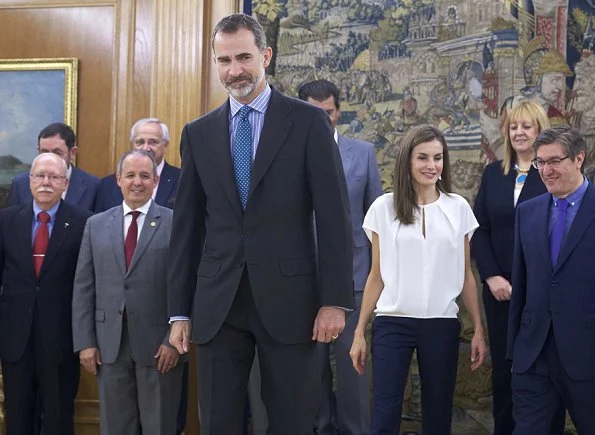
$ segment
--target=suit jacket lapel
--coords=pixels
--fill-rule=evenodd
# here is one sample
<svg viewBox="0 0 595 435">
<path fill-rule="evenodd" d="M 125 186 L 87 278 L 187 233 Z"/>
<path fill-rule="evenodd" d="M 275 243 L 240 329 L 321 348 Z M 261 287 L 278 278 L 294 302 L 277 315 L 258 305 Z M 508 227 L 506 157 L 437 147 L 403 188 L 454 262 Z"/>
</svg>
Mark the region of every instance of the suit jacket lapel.
<svg viewBox="0 0 595 435">
<path fill-rule="evenodd" d="M 32 203 L 30 202 L 22 206 L 22 207 L 15 216 L 14 223 L 16 236 L 18 240 L 18 244 L 22 259 L 19 264 L 23 264 L 26 272 L 35 275 L 33 261 L 32 248 L 33 244 L 32 235 L 32 228 L 34 216 Z"/>
<path fill-rule="evenodd" d="M 348 175 L 351 169 L 353 162 L 353 153 L 351 143 L 342 136 L 338 134 L 338 145 L 343 165 L 345 176 L 346 174 L 346 179 L 349 179 Z"/>
<path fill-rule="evenodd" d="M 582 238 L 585 232 L 595 217 L 595 187 L 589 186 L 583 198 L 578 211 L 560 250 L 558 261 L 555 269 L 561 267 L 570 254 Z"/>
<path fill-rule="evenodd" d="M 86 189 L 86 186 L 84 185 L 84 181 L 81 177 L 80 170 L 72 166 L 72 171 L 70 179 L 68 185 L 68 187 L 65 199 L 68 199 L 69 204 L 78 204 Z"/>
<path fill-rule="evenodd" d="M 290 111 L 290 107 L 283 99 L 282 95 L 273 88 L 271 95 L 264 122 L 263 128 L 259 140 L 256 154 L 253 165 L 251 184 L 248 200 L 249 202 L 250 196 L 266 172 L 277 152 L 285 142 L 287 136 L 291 130 L 292 123 L 289 117 Z"/>
<path fill-rule="evenodd" d="M 115 208 L 109 218 L 108 229 L 106 237 L 114 237 L 115 241 L 112 245 L 116 262 L 123 276 L 126 274 L 126 270 L 124 246 L 124 237 L 123 233 L 124 229 L 124 219 L 122 206 Z"/>
<path fill-rule="evenodd" d="M 145 218 L 135 250 L 127 273 L 130 274 L 140 259 L 159 227 L 161 214 L 154 201 L 152 202 Z"/>
<path fill-rule="evenodd" d="M 531 167 L 528 174 L 524 185 L 519 198 L 518 203 L 534 197 L 547 191 L 541 179 L 537 170 L 533 167 Z M 511 189 L 515 190 L 514 189 L 516 175 L 513 175 L 511 182 Z M 512 170 L 508 173 L 516 174 L 516 171 Z"/>
<path fill-rule="evenodd" d="M 52 262 L 58 254 L 62 245 L 70 232 L 70 225 L 69 221 L 71 215 L 70 210 L 62 200 L 61 203 L 56 213 L 47 249 L 40 272 L 40 278 L 44 275 L 45 271 L 50 267 Z"/>
<path fill-rule="evenodd" d="M 241 217 L 243 214 L 233 172 L 229 128 L 229 118 L 230 114 L 229 101 L 218 108 L 214 114 L 212 122 L 212 130 L 206 139 L 211 146 L 213 155 L 215 162 L 213 169 L 219 172 L 218 177 L 221 181 L 224 190 L 236 213 Z"/>
<path fill-rule="evenodd" d="M 155 197 L 155 201 L 159 204 L 166 205 L 169 198 L 174 185 L 171 172 L 172 172 L 172 167 L 165 161 L 164 164 L 158 185 L 157 193 Z"/>
</svg>

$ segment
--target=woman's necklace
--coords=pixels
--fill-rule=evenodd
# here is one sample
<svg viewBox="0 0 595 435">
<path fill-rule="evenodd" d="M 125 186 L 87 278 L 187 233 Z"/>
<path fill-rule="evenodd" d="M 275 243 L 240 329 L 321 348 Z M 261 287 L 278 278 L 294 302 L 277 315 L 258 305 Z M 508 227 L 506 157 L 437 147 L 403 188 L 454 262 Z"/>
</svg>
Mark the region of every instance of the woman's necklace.
<svg viewBox="0 0 595 435">
<path fill-rule="evenodd" d="M 526 180 L 530 168 L 525 169 L 521 169 L 518 165 L 519 164 L 515 164 L 513 168 L 517 171 L 516 184 L 523 185 Z"/>
</svg>

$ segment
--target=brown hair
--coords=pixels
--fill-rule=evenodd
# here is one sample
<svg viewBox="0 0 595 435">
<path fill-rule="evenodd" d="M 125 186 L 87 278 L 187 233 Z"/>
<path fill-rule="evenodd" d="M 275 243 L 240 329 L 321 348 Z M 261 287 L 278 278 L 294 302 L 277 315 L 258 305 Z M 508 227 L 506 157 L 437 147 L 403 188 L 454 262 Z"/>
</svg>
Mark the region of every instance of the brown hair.
<svg viewBox="0 0 595 435">
<path fill-rule="evenodd" d="M 449 156 L 446 141 L 442 133 L 437 129 L 430 125 L 425 124 L 410 128 L 401 141 L 401 145 L 396 158 L 393 176 L 393 204 L 397 219 L 405 225 L 413 224 L 415 220 L 414 213 L 419 207 L 411 176 L 411 158 L 413 150 L 417 145 L 434 140 L 438 140 L 442 144 L 443 152 L 443 167 L 441 178 L 437 181 L 436 186 L 437 190 L 447 194 L 452 192 L 451 186 Z"/>
</svg>

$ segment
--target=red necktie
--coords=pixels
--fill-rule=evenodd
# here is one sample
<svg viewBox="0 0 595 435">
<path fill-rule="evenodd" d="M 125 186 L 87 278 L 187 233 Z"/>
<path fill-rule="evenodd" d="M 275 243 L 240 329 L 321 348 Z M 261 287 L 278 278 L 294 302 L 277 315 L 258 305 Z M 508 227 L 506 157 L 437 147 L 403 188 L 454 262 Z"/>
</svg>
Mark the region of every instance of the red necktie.
<svg viewBox="0 0 595 435">
<path fill-rule="evenodd" d="M 40 224 L 35 235 L 33 246 L 33 260 L 36 276 L 39 277 L 40 271 L 43 263 L 49 240 L 49 231 L 48 224 L 50 221 L 50 217 L 48 213 L 43 211 L 38 214 L 37 218 Z"/>
<path fill-rule="evenodd" d="M 139 210 L 128 213 L 132 215 L 132 220 L 127 232 L 125 242 L 125 249 L 126 271 L 129 268 L 133 255 L 135 249 L 137 244 L 138 232 L 138 228 L 137 219 L 140 214 Z"/>
</svg>

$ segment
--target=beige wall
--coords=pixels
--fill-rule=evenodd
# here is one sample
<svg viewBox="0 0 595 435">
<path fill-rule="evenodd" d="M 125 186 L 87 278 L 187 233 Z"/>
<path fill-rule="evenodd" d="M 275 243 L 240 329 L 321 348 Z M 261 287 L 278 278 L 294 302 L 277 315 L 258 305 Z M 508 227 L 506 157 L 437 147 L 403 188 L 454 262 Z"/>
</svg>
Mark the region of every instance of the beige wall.
<svg viewBox="0 0 595 435">
<path fill-rule="evenodd" d="M 128 148 L 129 129 L 134 121 L 142 117 L 157 116 L 170 126 L 171 142 L 166 158 L 175 165 L 180 163 L 178 145 L 181 130 L 186 122 L 219 105 L 225 97 L 212 68 L 209 38 L 214 23 L 225 15 L 240 10 L 240 0 L 1 0 L 0 5 L 0 52 L 3 59 L 75 57 L 79 60 L 77 135 L 80 148 L 77 161 L 79 167 L 98 176 L 103 176 L 113 172 L 119 155 Z M 94 377 L 83 374 L 77 400 L 77 435 L 98 434 L 98 402 Z M 196 412 L 196 391 L 192 388 L 187 434 L 199 434 Z M 191 373 L 191 386 L 196 384 Z"/>
</svg>

